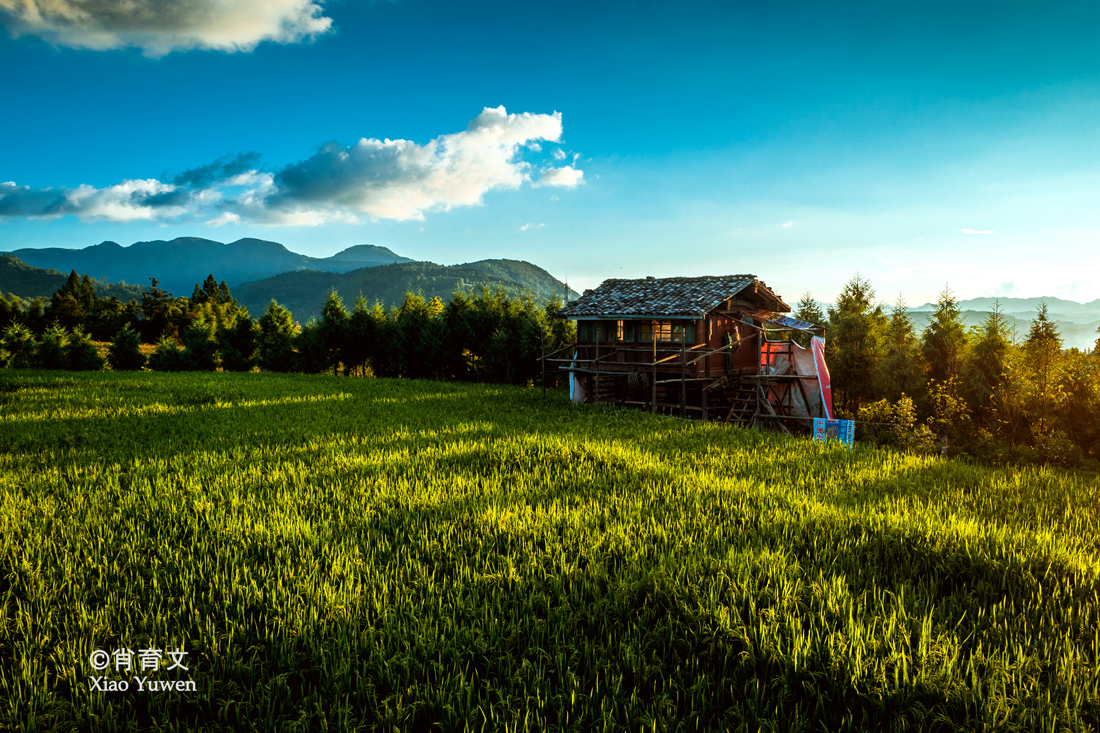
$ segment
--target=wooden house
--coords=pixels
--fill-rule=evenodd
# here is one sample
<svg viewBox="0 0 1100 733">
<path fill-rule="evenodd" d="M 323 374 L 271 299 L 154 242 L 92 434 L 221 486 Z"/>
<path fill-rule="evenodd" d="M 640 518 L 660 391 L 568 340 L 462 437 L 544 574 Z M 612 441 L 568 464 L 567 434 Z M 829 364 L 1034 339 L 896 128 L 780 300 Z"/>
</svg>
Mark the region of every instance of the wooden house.
<svg viewBox="0 0 1100 733">
<path fill-rule="evenodd" d="M 788 316 L 791 307 L 753 275 L 714 276 L 630 279 L 610 279 L 568 304 L 556 315 L 577 321 L 577 344 L 553 361 L 569 373 L 573 399 L 580 402 L 610 402 L 703 420 L 722 420 L 755 425 L 768 424 L 784 431 L 815 418 L 832 416 L 820 328 Z M 797 339 L 809 343 L 809 349 L 799 345 Z"/>
</svg>

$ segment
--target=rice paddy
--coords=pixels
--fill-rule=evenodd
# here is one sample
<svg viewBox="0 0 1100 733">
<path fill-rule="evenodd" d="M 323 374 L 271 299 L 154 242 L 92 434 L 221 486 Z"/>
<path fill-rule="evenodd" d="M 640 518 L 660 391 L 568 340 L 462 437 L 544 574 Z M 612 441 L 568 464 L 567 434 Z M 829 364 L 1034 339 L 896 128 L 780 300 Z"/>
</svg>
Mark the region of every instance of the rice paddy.
<svg viewBox="0 0 1100 733">
<path fill-rule="evenodd" d="M 1040 468 L 997 470 L 859 446 L 854 451 L 746 430 L 571 403 L 561 395 L 523 388 L 414 381 L 261 374 L 57 373 L 10 370 L 0 374 L 0 730 L 604 730 L 611 731 L 1100 730 L 1100 491 L 1095 476 Z M 95 651 L 164 650 L 156 669 L 95 668 Z M 187 667 L 168 670 L 172 649 Z"/>
</svg>

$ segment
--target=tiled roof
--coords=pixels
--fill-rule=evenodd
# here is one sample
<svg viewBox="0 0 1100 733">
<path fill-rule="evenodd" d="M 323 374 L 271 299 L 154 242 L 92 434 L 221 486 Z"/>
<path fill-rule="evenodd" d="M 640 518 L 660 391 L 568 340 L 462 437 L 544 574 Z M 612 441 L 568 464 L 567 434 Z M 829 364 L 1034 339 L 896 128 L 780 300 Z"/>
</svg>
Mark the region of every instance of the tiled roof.
<svg viewBox="0 0 1100 733">
<path fill-rule="evenodd" d="M 755 279 L 754 275 L 714 276 L 629 279 L 608 279 L 594 290 L 586 291 L 582 297 L 569 303 L 557 314 L 568 318 L 602 316 L 643 316 L 664 317 L 681 316 L 700 317 L 752 284 Z"/>
</svg>

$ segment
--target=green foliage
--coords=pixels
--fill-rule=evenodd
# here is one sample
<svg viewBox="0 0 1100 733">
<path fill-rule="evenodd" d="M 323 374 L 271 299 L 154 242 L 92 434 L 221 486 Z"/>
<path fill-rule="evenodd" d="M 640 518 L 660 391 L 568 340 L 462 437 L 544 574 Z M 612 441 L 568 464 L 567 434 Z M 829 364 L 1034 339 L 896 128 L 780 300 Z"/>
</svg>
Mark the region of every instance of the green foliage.
<svg viewBox="0 0 1100 733">
<path fill-rule="evenodd" d="M 827 319 L 825 312 L 823 311 L 819 302 L 812 297 L 811 293 L 807 291 L 803 295 L 796 306 L 793 317 L 799 320 L 819 326 L 825 326 Z"/>
<path fill-rule="evenodd" d="M 188 365 L 183 353 L 176 341 L 166 336 L 162 336 L 158 341 L 152 354 L 148 360 L 148 367 L 154 371 L 174 372 L 186 370 Z"/>
<path fill-rule="evenodd" d="M 574 407 L 557 395 L 500 386 L 235 374 L 6 374 L 0 376 L 0 569 L 6 614 L 0 628 L 0 728 L 7 730 L 688 730 L 887 730 L 1084 731 L 1100 725 L 1100 516 L 1094 476 L 1044 468 L 998 470 L 863 446 L 851 451 L 711 424 L 689 424 L 636 412 Z M 193 679 L 198 691 L 175 694 L 100 694 L 89 691 L 90 651 L 147 647 L 187 650 L 188 673 L 160 672 L 157 679 Z"/>
<path fill-rule="evenodd" d="M 58 324 L 54 324 L 44 332 L 41 342 L 38 347 L 36 366 L 43 369 L 57 370 L 65 368 L 68 362 L 67 353 L 67 348 L 69 344 L 69 334 L 66 328 Z"/>
<path fill-rule="evenodd" d="M 857 273 L 847 284 L 837 299 L 835 306 L 829 310 L 829 339 L 826 345 L 826 355 L 832 380 L 834 398 L 838 398 L 838 406 L 848 414 L 856 414 L 860 406 L 874 400 L 876 385 L 873 376 L 878 373 L 881 364 L 883 331 L 886 319 L 881 306 L 874 304 L 875 294 L 868 281 Z"/>
<path fill-rule="evenodd" d="M 949 287 L 945 287 L 940 296 L 931 320 L 921 337 L 921 349 L 929 381 L 945 383 L 949 380 L 960 376 L 968 342 L 967 332 L 963 323 L 957 301 Z"/>
<path fill-rule="evenodd" d="M 219 336 L 222 368 L 228 371 L 236 371 L 245 372 L 250 371 L 257 365 L 262 331 L 260 324 L 248 317 L 246 310 L 234 326 L 220 331 Z"/>
<path fill-rule="evenodd" d="M 921 395 L 926 385 L 923 376 L 922 359 L 913 322 L 904 300 L 900 296 L 893 309 L 883 335 L 883 358 L 878 378 L 881 385 L 881 392 L 888 401 L 897 402 L 905 395 Z M 911 404 L 913 399 L 906 397 Z"/>
<path fill-rule="evenodd" d="M 326 372 L 331 366 L 331 351 L 324 338 L 324 334 L 321 323 L 316 320 L 311 320 L 300 331 L 294 340 L 295 355 L 292 367 L 294 371 L 310 374 L 315 374 Z"/>
<path fill-rule="evenodd" d="M 113 370 L 118 371 L 134 371 L 141 370 L 145 365 L 147 360 L 140 348 L 140 335 L 127 323 L 117 333 L 109 350 L 107 360 Z"/>
<path fill-rule="evenodd" d="M 959 379 L 953 376 L 943 382 L 929 381 L 929 388 L 932 404 L 931 427 L 941 443 L 941 456 L 946 456 L 950 444 L 959 434 L 964 424 L 970 418 L 970 409 L 959 393 Z"/>
<path fill-rule="evenodd" d="M 73 331 L 66 350 L 66 363 L 65 368 L 75 371 L 98 371 L 104 369 L 105 361 L 90 336 L 77 326 Z"/>
<path fill-rule="evenodd" d="M 349 350 L 350 333 L 349 328 L 349 317 L 338 293 L 333 289 L 328 295 L 322 310 L 322 316 L 318 328 L 318 335 L 324 346 L 324 358 L 325 368 L 331 368 L 335 376 L 340 363 L 347 363 L 347 354 Z"/>
<path fill-rule="evenodd" d="M 36 366 L 38 346 L 33 333 L 27 326 L 21 323 L 11 323 L 5 329 L 3 338 L 0 342 L 0 365 L 11 368 L 31 368 Z"/>
<path fill-rule="evenodd" d="M 1046 302 L 1041 302 L 1036 317 L 1033 321 L 1024 348 L 1032 376 L 1033 391 L 1030 397 L 1031 409 L 1034 419 L 1034 429 L 1037 436 L 1046 436 L 1052 427 L 1049 419 L 1064 395 L 1058 383 L 1056 371 L 1060 361 L 1062 340 L 1056 326 L 1048 319 Z"/>
<path fill-rule="evenodd" d="M 871 437 L 878 445 L 889 445 L 906 452 L 918 455 L 927 455 L 933 452 L 935 437 L 928 425 L 920 422 L 914 402 L 908 395 L 901 394 L 898 400 L 892 403 L 884 399 L 861 408 L 858 417 L 858 421 L 874 424 Z M 883 430 L 883 424 L 888 425 Z"/>
<path fill-rule="evenodd" d="M 184 370 L 193 371 L 215 371 L 218 365 L 218 345 L 215 339 L 216 329 L 213 323 L 201 320 L 197 320 L 184 332 L 182 340 L 183 348 L 182 357 Z"/>
<path fill-rule="evenodd" d="M 973 406 L 975 414 L 983 425 L 990 427 L 994 425 L 996 420 L 996 404 L 993 398 L 1003 383 L 1006 360 L 1010 346 L 1006 322 L 1000 308 L 999 302 L 995 302 L 994 306 L 983 323 L 974 342 L 971 356 L 963 370 L 964 378 L 962 389 L 967 402 Z"/>
<path fill-rule="evenodd" d="M 260 321 L 259 365 L 264 371 L 281 372 L 293 371 L 295 360 L 294 343 L 298 330 L 289 311 L 272 300 Z"/>
<path fill-rule="evenodd" d="M 435 296 L 447 302 L 457 292 L 474 296 L 484 287 L 494 290 L 502 288 L 514 294 L 529 293 L 541 304 L 561 295 L 566 287 L 544 270 L 528 263 L 509 260 L 486 260 L 463 265 L 443 266 L 428 262 L 406 262 L 358 269 L 344 273 L 300 270 L 244 284 L 237 288 L 239 299 L 256 313 L 273 298 L 289 308 L 298 319 L 304 322 L 313 317 L 320 317 L 327 294 L 333 290 L 346 294 L 362 293 L 369 303 L 380 302 L 384 309 L 400 308 L 407 292 L 420 293 L 427 303 Z"/>
</svg>

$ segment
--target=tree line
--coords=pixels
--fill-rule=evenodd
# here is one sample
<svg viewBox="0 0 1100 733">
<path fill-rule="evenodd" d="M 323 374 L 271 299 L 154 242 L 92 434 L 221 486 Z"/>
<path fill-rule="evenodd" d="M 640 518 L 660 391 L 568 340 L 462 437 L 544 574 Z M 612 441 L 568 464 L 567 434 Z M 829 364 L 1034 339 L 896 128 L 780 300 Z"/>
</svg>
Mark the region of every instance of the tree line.
<svg viewBox="0 0 1100 733">
<path fill-rule="evenodd" d="M 889 308 L 877 302 L 871 284 L 857 273 L 845 286 L 833 306 L 824 311 L 808 292 L 797 305 L 795 316 L 827 329 L 826 352 L 837 414 L 866 423 L 859 430 L 866 438 L 915 450 L 970 455 L 989 462 L 1038 461 L 1070 465 L 1100 460 L 1100 337 L 1091 351 L 1066 348 L 1045 304 L 1040 305 L 1025 337 L 1010 333 L 1005 316 L 996 304 L 979 326 L 967 329 L 952 291 L 945 287 L 926 327 L 919 332 L 903 299 Z"/>
<path fill-rule="evenodd" d="M 337 292 L 329 292 L 320 317 L 301 327 L 289 311 L 273 300 L 264 314 L 256 320 L 237 302 L 224 281 L 218 283 L 212 275 L 196 286 L 190 298 L 176 297 L 162 289 L 155 278 L 140 302 L 97 297 L 93 280 L 73 273 L 49 301 L 0 298 L 0 367 L 22 368 L 135 370 L 145 368 L 163 371 L 205 370 L 294 372 L 347 374 L 526 384 L 541 376 L 540 355 L 575 341 L 574 324 L 550 316 L 564 305 L 556 296 L 542 307 L 531 295 L 511 295 L 500 288 L 473 294 L 455 292 L 449 302 L 408 292 L 400 306 L 388 309 L 357 296 L 349 312 Z M 110 342 L 104 357 L 94 342 Z"/>
</svg>

